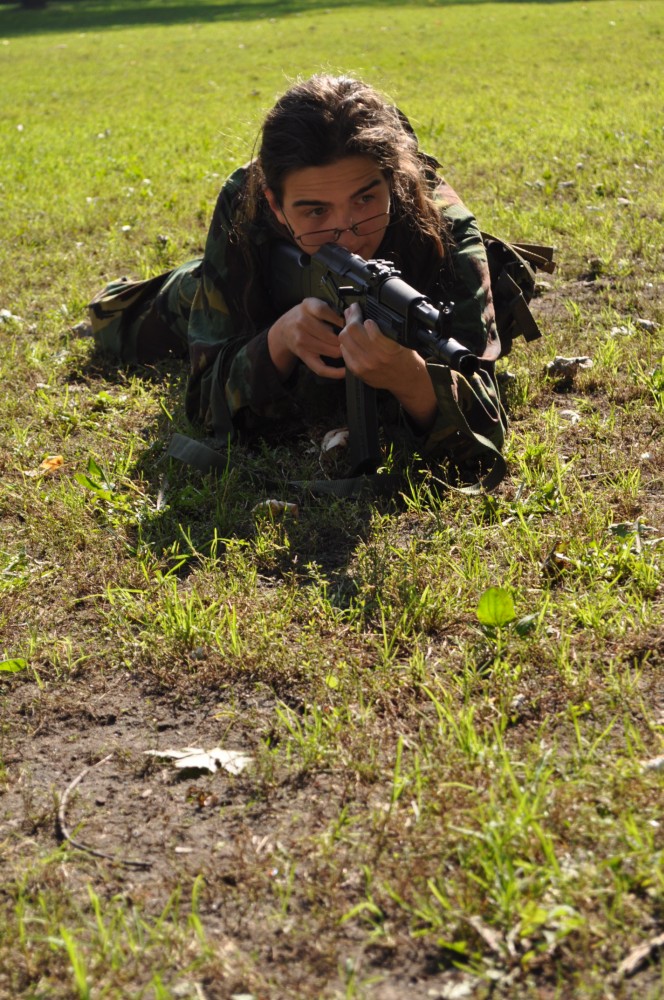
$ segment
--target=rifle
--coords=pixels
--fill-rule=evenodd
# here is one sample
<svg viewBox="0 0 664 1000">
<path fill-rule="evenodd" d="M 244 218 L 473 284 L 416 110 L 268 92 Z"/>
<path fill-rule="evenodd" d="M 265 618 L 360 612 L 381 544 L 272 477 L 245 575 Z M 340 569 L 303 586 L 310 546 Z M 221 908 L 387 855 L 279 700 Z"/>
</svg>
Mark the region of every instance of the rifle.
<svg viewBox="0 0 664 1000">
<path fill-rule="evenodd" d="M 470 378 L 479 368 L 479 359 L 450 335 L 453 303 L 436 303 L 406 283 L 392 263 L 384 260 L 367 261 L 336 244 L 327 244 L 311 255 L 284 241 L 274 244 L 270 262 L 273 303 L 283 313 L 309 296 L 322 299 L 339 313 L 356 301 L 359 305 L 364 319 L 373 319 L 384 334 L 403 346 L 419 351 L 424 357 L 432 357 Z M 346 377 L 347 412 L 350 431 L 350 447 L 353 475 L 375 471 L 380 459 L 375 392 L 348 371 Z"/>
</svg>

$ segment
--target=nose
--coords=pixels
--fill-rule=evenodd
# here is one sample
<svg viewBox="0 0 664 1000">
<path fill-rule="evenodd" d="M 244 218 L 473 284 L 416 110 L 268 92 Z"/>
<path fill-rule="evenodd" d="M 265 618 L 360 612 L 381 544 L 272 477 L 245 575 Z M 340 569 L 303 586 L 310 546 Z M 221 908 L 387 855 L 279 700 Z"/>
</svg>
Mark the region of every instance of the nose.
<svg viewBox="0 0 664 1000">
<path fill-rule="evenodd" d="M 356 243 L 357 237 L 350 226 L 341 230 L 337 239 L 336 242 L 345 249 L 351 249 Z"/>
<path fill-rule="evenodd" d="M 337 240 L 334 241 L 346 249 L 351 249 L 357 245 L 358 236 L 354 231 L 354 221 L 351 215 L 344 213 L 343 217 L 338 220 L 339 227 Z"/>
</svg>

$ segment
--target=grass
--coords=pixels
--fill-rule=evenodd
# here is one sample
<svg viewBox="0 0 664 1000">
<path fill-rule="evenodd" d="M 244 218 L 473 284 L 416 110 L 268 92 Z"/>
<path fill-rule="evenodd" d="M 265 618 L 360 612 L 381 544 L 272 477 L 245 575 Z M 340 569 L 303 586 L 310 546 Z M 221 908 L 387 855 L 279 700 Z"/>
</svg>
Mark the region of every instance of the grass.
<svg viewBox="0 0 664 1000">
<path fill-rule="evenodd" d="M 661 2 L 370 4 L 366 5 L 52 2 L 41 12 L 0 6 L 0 274 L 0 368 L 4 389 L 0 406 L 0 661 L 16 661 L 0 674 L 0 997 L 361 997 L 652 998 L 664 990 L 657 945 L 630 969 L 620 964 L 662 933 L 661 770 L 643 765 L 662 754 L 662 482 L 663 370 Z M 301 501 L 298 517 L 260 507 L 294 473 L 297 447 L 265 444 L 257 453 L 236 449 L 218 480 L 169 465 L 164 452 L 172 430 L 185 430 L 182 369 L 116 370 L 75 333 L 89 299 L 106 280 L 125 272 L 147 277 L 201 252 L 217 190 L 227 172 L 250 156 L 261 117 L 292 76 L 322 68 L 362 74 L 398 101 L 488 232 L 556 244 L 560 268 L 542 286 L 535 306 L 546 336 L 501 362 L 511 423 L 508 478 L 493 497 L 441 496 L 425 477 L 393 500 Z M 143 749 L 187 745 L 243 749 L 255 759 L 243 774 L 175 780 L 163 764 L 145 764 Z M 150 871 L 133 870 L 55 842 L 56 801 L 73 778 L 112 752 L 113 762 L 90 772 L 70 797 L 68 819 L 79 840 L 115 855 L 150 859 Z M 566 382 L 546 373 L 555 355 L 590 355 L 594 364 Z M 55 472 L 38 471 L 44 458 L 63 457 Z"/>
</svg>

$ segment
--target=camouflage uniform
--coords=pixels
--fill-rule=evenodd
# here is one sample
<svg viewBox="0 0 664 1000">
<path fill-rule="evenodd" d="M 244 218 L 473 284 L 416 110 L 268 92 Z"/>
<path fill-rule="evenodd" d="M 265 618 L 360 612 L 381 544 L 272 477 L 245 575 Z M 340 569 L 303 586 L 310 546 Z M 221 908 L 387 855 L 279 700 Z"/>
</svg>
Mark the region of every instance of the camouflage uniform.
<svg viewBox="0 0 664 1000">
<path fill-rule="evenodd" d="M 186 396 L 186 412 L 191 421 L 201 423 L 213 437 L 264 432 L 276 424 L 310 425 L 321 419 L 330 427 L 343 420 L 335 411 L 344 404 L 343 382 L 321 378 L 300 363 L 284 383 L 268 355 L 267 331 L 277 317 L 270 298 L 268 267 L 270 242 L 289 237 L 276 220 L 266 202 L 246 235 L 252 266 L 241 255 L 237 239 L 237 206 L 247 180 L 247 167 L 236 170 L 222 188 L 215 207 L 203 257 L 146 282 L 117 281 L 106 287 L 89 306 L 93 327 L 99 346 L 128 363 L 144 363 L 174 353 L 189 354 L 191 369 Z M 375 256 L 392 261 L 401 271 L 404 280 L 436 301 L 454 301 L 452 335 L 485 360 L 481 373 L 469 382 L 440 364 L 427 363 L 439 403 L 439 414 L 427 435 L 418 434 L 389 392 L 378 393 L 381 425 L 397 429 L 397 436 L 425 456 L 452 451 L 459 445 L 459 410 L 475 430 L 501 449 L 505 429 L 493 374 L 493 362 L 500 354 L 485 249 L 475 220 L 446 182 L 438 180 L 435 191 L 450 246 L 442 268 L 401 219 L 390 225 Z"/>
</svg>

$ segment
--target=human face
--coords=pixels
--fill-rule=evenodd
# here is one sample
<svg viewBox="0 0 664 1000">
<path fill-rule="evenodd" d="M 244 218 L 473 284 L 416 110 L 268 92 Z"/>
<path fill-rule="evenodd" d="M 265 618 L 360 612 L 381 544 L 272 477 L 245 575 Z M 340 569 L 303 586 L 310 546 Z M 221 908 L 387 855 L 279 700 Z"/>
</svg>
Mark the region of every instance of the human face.
<svg viewBox="0 0 664 1000">
<path fill-rule="evenodd" d="M 367 156 L 349 156 L 325 166 L 307 167 L 290 172 L 285 178 L 282 198 L 280 204 L 270 189 L 264 190 L 267 200 L 278 221 L 290 230 L 298 244 L 310 254 L 315 248 L 301 243 L 301 236 L 321 230 L 341 230 L 337 243 L 368 260 L 374 256 L 383 238 L 388 220 L 375 232 L 365 235 L 358 235 L 348 228 L 365 220 L 390 211 L 390 190 L 387 180 L 372 158 Z"/>
</svg>

